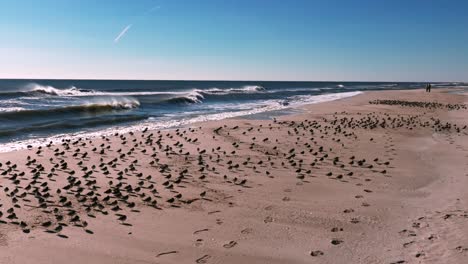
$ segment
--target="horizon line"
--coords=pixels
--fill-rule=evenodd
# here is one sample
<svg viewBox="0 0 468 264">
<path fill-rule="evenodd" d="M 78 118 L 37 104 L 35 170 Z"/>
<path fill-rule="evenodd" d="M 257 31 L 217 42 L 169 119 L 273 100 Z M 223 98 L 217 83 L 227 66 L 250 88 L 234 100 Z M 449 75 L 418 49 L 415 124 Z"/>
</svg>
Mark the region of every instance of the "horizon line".
<svg viewBox="0 0 468 264">
<path fill-rule="evenodd" d="M 415 81 L 403 81 L 387 80 L 383 81 L 367 80 L 311 80 L 245 80 L 211 79 L 119 79 L 97 78 L 96 79 L 90 78 L 23 78 L 6 78 L 0 77 L 0 80 L 41 80 L 64 81 L 68 80 L 73 81 L 180 81 L 184 82 L 195 81 L 214 82 L 218 81 L 233 82 L 343 82 L 366 83 L 370 82 L 387 83 L 467 83 L 467 81 L 437 81 L 433 80 Z"/>
</svg>

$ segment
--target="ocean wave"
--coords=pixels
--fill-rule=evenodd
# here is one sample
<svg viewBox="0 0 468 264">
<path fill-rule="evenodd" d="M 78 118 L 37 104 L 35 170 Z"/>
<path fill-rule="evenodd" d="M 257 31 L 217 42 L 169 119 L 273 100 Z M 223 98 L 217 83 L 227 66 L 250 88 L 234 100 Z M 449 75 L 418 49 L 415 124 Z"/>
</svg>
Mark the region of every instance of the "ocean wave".
<svg viewBox="0 0 468 264">
<path fill-rule="evenodd" d="M 22 107 L 0 107 L 0 114 L 3 113 L 14 112 L 25 111 L 26 109 Z"/>
<path fill-rule="evenodd" d="M 455 87 L 459 84 L 455 83 L 436 83 L 431 85 L 434 87 Z"/>
<path fill-rule="evenodd" d="M 131 98 L 108 98 L 106 99 L 93 100 L 83 103 L 83 104 L 67 106 L 53 108 L 35 109 L 27 109 L 21 108 L 13 109 L 9 111 L 0 112 L 0 118 L 6 118 L 29 117 L 41 115 L 59 114 L 68 113 L 74 113 L 78 114 L 83 113 L 97 113 L 109 111 L 125 110 L 137 108 L 141 105 L 138 100 Z"/>
<path fill-rule="evenodd" d="M 0 95 L 11 95 L 26 96 L 29 98 L 45 96 L 50 97 L 64 97 L 68 98 L 79 97 L 106 97 L 110 96 L 115 97 L 133 97 L 156 96 L 160 96 L 159 101 L 178 104 L 183 104 L 202 103 L 206 96 L 219 96 L 266 93 L 270 94 L 279 93 L 306 92 L 318 92 L 323 90 L 336 89 L 331 87 L 311 88 L 300 88 L 278 89 L 268 90 L 262 86 L 256 85 L 246 85 L 241 87 L 223 88 L 215 88 L 217 87 L 202 89 L 195 88 L 178 91 L 127 91 L 123 92 L 115 91 L 101 91 L 85 89 L 81 89 L 74 86 L 67 88 L 58 88 L 51 86 L 43 85 L 35 83 L 31 83 L 16 91 L 8 91 L 0 92 Z"/>
<path fill-rule="evenodd" d="M 85 127 L 89 128 L 108 125 L 113 125 L 126 122 L 131 122 L 140 121 L 144 120 L 148 118 L 147 116 L 139 116 L 137 115 L 133 116 L 125 115 L 121 116 L 115 116 L 103 118 L 99 118 L 81 119 L 77 120 L 73 119 L 64 121 L 50 122 L 35 124 L 31 126 L 0 130 L 0 136 L 11 136 L 16 135 L 20 133 L 27 133 L 43 131 L 48 131 L 68 129 L 77 129 Z"/>
<path fill-rule="evenodd" d="M 383 87 L 387 88 L 392 87 L 397 87 L 400 85 L 398 84 L 380 84 L 382 85 L 378 85 L 378 87 Z"/>
<path fill-rule="evenodd" d="M 400 85 L 401 84 L 391 83 L 373 84 L 369 84 L 363 83 L 365 84 L 358 84 L 353 86 L 349 86 L 345 88 L 347 89 L 358 90 L 391 90 L 396 87 L 399 87 Z"/>
<path fill-rule="evenodd" d="M 201 89 L 194 89 L 189 91 L 183 92 L 169 93 L 172 95 L 177 95 L 166 100 L 167 102 L 172 103 L 200 103 L 204 100 L 206 95 L 212 95 L 216 96 L 219 95 L 242 94 L 255 93 L 260 92 L 265 90 L 265 88 L 258 86 L 245 86 L 241 88 L 235 88 L 221 89 L 217 88 Z"/>
<path fill-rule="evenodd" d="M 219 89 L 220 88 L 199 89 L 195 90 L 195 91 L 206 94 L 218 95 L 220 94 L 224 95 L 225 94 L 248 93 L 254 93 L 261 92 L 265 91 L 265 88 L 261 86 L 255 85 L 248 85 L 239 88 L 235 88 Z"/>
<path fill-rule="evenodd" d="M 253 93 L 265 91 L 264 87 L 256 85 L 249 85 L 238 88 L 233 88 L 221 89 L 217 88 L 199 89 L 195 88 L 183 91 L 154 91 L 128 92 L 100 91 L 85 89 L 81 89 L 74 86 L 66 88 L 58 88 L 51 86 L 34 83 L 30 83 L 17 90 L 0 92 L 2 95 L 8 94 L 13 95 L 17 94 L 24 95 L 36 95 L 56 96 L 77 97 L 100 96 L 138 96 L 161 95 L 177 95 L 184 96 L 195 101 L 199 101 L 201 96 L 206 95 L 212 95 L 244 93 Z"/>
<path fill-rule="evenodd" d="M 292 97 L 288 99 L 292 101 L 288 106 L 277 100 L 272 100 L 265 104 L 252 109 L 237 111 L 232 111 L 210 114 L 201 114 L 195 117 L 178 119 L 172 118 L 168 121 L 159 121 L 152 118 L 139 124 L 130 126 L 116 126 L 98 131 L 94 132 L 80 132 L 68 134 L 59 134 L 52 137 L 31 139 L 3 144 L 0 145 L 0 152 L 7 152 L 26 148 L 29 145 L 36 147 L 45 145 L 50 142 L 54 143 L 58 143 L 65 138 L 69 139 L 78 138 L 94 138 L 104 136 L 110 136 L 117 132 L 122 133 L 126 133 L 134 131 L 141 131 L 145 129 L 155 130 L 166 129 L 183 126 L 187 126 L 196 123 L 201 122 L 221 120 L 231 118 L 285 109 L 292 107 L 300 107 L 309 104 L 317 103 L 336 100 L 357 95 L 363 93 L 359 91 L 347 92 L 312 96 Z"/>
<path fill-rule="evenodd" d="M 202 93 L 199 92 L 195 90 L 184 94 L 179 95 L 181 96 L 169 97 L 171 98 L 164 100 L 169 103 L 180 104 L 187 104 L 198 103 L 202 103 L 202 100 L 205 99 L 205 98 Z"/>
<path fill-rule="evenodd" d="M 73 86 L 65 89 L 58 89 L 54 87 L 50 86 L 46 86 L 38 84 L 32 83 L 33 84 L 29 84 L 24 88 L 27 90 L 23 90 L 23 92 L 36 94 L 42 94 L 58 96 L 87 96 L 92 95 L 96 92 L 92 90 L 87 90 L 79 89 Z"/>
<path fill-rule="evenodd" d="M 362 93 L 361 91 L 355 91 L 353 92 L 331 93 L 327 94 L 317 95 L 299 95 L 288 97 L 285 101 L 284 99 L 283 104 L 285 103 L 290 106 L 294 107 L 298 107 L 303 105 L 312 104 L 337 100 L 358 95 Z"/>
</svg>

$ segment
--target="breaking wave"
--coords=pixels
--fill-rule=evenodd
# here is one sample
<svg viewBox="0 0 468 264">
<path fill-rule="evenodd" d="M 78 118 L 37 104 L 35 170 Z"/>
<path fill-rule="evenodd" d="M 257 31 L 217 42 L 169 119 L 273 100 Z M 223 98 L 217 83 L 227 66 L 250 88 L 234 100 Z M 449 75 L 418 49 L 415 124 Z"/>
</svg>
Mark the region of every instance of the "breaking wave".
<svg viewBox="0 0 468 264">
<path fill-rule="evenodd" d="M 96 91 L 90 90 L 80 89 L 73 86 L 65 89 L 60 89 L 50 86 L 37 84 L 35 83 L 30 83 L 24 87 L 19 90 L 18 93 L 36 95 L 41 94 L 53 96 L 87 96 L 94 95 Z"/>
<path fill-rule="evenodd" d="M 117 131 L 120 133 L 125 133 L 133 131 L 140 131 L 146 129 L 154 130 L 157 129 L 164 129 L 188 125 L 200 122 L 220 120 L 224 119 L 261 113 L 271 111 L 285 109 L 289 107 L 299 107 L 308 104 L 319 103 L 329 101 L 338 100 L 343 98 L 355 96 L 362 93 L 359 91 L 349 92 L 310 96 L 302 96 L 298 97 L 294 96 L 289 98 L 290 102 L 289 106 L 286 106 L 280 102 L 275 100 L 272 100 L 266 104 L 260 106 L 253 109 L 249 109 L 238 111 L 231 111 L 197 116 L 192 118 L 172 119 L 169 121 L 155 121 L 150 118 L 148 121 L 132 126 L 128 126 L 110 127 L 110 128 L 94 132 L 80 132 L 72 134 L 61 134 L 45 138 L 40 138 L 14 142 L 0 145 L 0 152 L 6 152 L 14 150 L 23 149 L 28 145 L 37 146 L 44 145 L 50 142 L 59 142 L 64 138 L 73 138 L 84 137 L 88 138 L 99 137 L 105 135 L 112 135 Z"/>
<path fill-rule="evenodd" d="M 250 86 L 245 86 L 238 88 L 233 88 L 221 89 L 217 88 L 199 89 L 195 89 L 184 91 L 162 91 L 140 92 L 104 92 L 92 90 L 82 89 L 72 86 L 68 88 L 61 89 L 46 85 L 42 85 L 35 83 L 31 83 L 19 89 L 20 90 L 0 92 L 0 94 L 9 94 L 38 95 L 40 94 L 52 96 L 65 96 L 69 97 L 92 96 L 134 96 L 157 95 L 188 95 L 196 93 L 201 94 L 208 94 L 212 95 L 223 94 L 250 93 L 262 92 L 266 90 L 261 86 L 254 85 Z"/>
<path fill-rule="evenodd" d="M 113 125 L 125 122 L 131 122 L 142 121 L 148 118 L 144 116 L 122 115 L 124 116 L 117 116 L 104 118 L 100 118 L 96 119 L 92 118 L 83 120 L 67 120 L 56 122 L 52 122 L 36 124 L 31 126 L 8 129 L 4 130 L 0 130 L 0 136 L 12 136 L 19 133 L 30 133 L 42 131 L 48 131 L 70 129 L 79 129 L 85 127 L 89 128 L 102 126 L 109 125 Z"/>
<path fill-rule="evenodd" d="M 78 114 L 83 113 L 99 113 L 109 111 L 127 110 L 130 109 L 137 108 L 141 105 L 138 100 L 131 98 L 111 98 L 103 100 L 105 99 L 94 100 L 78 105 L 74 105 L 54 108 L 34 109 L 25 109 L 23 108 L 9 109 L 9 111 L 4 111 L 0 112 L 0 117 L 5 118 L 30 117 L 34 117 L 40 115 L 60 114 L 69 113 L 74 113 Z"/>
<path fill-rule="evenodd" d="M 196 91 L 207 94 L 217 95 L 221 94 L 222 95 L 228 94 L 245 93 L 251 93 L 264 92 L 265 88 L 261 86 L 253 85 L 249 86 L 244 86 L 240 88 L 229 88 L 227 89 L 211 88 L 203 90 L 194 90 Z"/>
<path fill-rule="evenodd" d="M 205 99 L 205 98 L 202 93 L 199 92 L 194 90 L 194 91 L 185 94 L 179 95 L 181 96 L 172 97 L 166 100 L 166 102 L 171 103 L 178 104 L 182 103 L 182 104 L 201 103 L 202 103 L 202 100 Z"/>
<path fill-rule="evenodd" d="M 37 97 L 50 97 L 57 98 L 62 97 L 66 98 L 85 97 L 120 97 L 124 98 L 128 97 L 161 96 L 153 102 L 159 102 L 173 104 L 191 104 L 202 103 L 206 96 L 214 97 L 219 96 L 237 95 L 260 94 L 288 93 L 299 92 L 316 92 L 324 90 L 333 89 L 329 87 L 315 88 L 296 88 L 273 90 L 267 90 L 263 87 L 258 85 L 247 85 L 235 88 L 214 88 L 199 89 L 195 88 L 187 90 L 175 91 L 127 91 L 123 92 L 117 91 L 99 91 L 87 89 L 81 89 L 74 86 L 64 89 L 46 85 L 42 85 L 35 83 L 31 83 L 18 90 L 14 91 L 6 91 L 0 92 L 1 95 Z"/>
</svg>

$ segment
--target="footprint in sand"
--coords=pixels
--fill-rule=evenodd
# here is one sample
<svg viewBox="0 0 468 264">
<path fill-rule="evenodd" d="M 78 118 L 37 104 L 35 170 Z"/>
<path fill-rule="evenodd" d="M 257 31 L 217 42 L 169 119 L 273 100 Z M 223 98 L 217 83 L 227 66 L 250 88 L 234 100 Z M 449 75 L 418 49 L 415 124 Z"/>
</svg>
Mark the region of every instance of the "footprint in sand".
<svg viewBox="0 0 468 264">
<path fill-rule="evenodd" d="M 459 247 L 454 248 L 461 253 L 463 252 L 467 252 L 468 250 L 468 248 L 467 247 L 457 246 Z"/>
<path fill-rule="evenodd" d="M 317 251 L 312 251 L 311 250 L 310 255 L 315 257 L 317 256 L 321 256 L 325 254 L 321 251 L 319 250 L 315 250 Z"/>
<path fill-rule="evenodd" d="M 227 249 L 232 248 L 237 245 L 237 242 L 235 241 L 231 241 L 228 243 L 223 245 L 223 247 Z"/>
<path fill-rule="evenodd" d="M 197 259 L 196 262 L 197 263 L 207 263 L 208 261 L 211 257 L 210 255 L 205 255 L 202 257 Z"/>
<path fill-rule="evenodd" d="M 203 245 L 203 239 L 197 239 L 195 242 L 195 246 L 198 247 L 204 246 Z"/>
<path fill-rule="evenodd" d="M 407 242 L 403 244 L 404 249 L 405 248 L 409 246 L 414 243 L 416 242 L 414 241 L 409 241 L 411 242 Z"/>
<path fill-rule="evenodd" d="M 416 233 L 414 231 L 405 229 L 401 231 L 400 230 L 399 234 L 405 235 L 409 237 L 417 236 L 416 235 Z"/>
<path fill-rule="evenodd" d="M 242 234 L 247 235 L 245 234 L 249 234 L 253 232 L 253 229 L 251 228 L 246 228 L 242 230 L 241 233 Z"/>
<path fill-rule="evenodd" d="M 271 216 L 267 216 L 264 220 L 264 223 L 269 223 L 273 222 L 273 218 Z"/>
<path fill-rule="evenodd" d="M 333 239 L 331 242 L 331 244 L 336 245 L 338 245 L 344 242 L 343 240 L 337 239 Z"/>
<path fill-rule="evenodd" d="M 177 251 L 171 251 L 167 252 L 160 253 L 155 257 L 160 257 L 161 256 L 171 254 L 175 254 L 179 252 Z"/>
<path fill-rule="evenodd" d="M 203 229 L 195 231 L 194 232 L 193 234 L 197 234 L 203 232 L 209 231 L 209 229 Z"/>
<path fill-rule="evenodd" d="M 331 229 L 331 232 L 337 232 L 342 231 L 345 229 L 341 228 L 335 227 Z"/>
</svg>

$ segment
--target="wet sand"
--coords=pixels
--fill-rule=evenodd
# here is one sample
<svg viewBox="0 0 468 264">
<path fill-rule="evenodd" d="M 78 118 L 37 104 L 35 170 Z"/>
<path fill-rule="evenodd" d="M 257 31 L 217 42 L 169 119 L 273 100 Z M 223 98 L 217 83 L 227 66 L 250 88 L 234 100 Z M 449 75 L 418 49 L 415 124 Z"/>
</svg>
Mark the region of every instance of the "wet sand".
<svg viewBox="0 0 468 264">
<path fill-rule="evenodd" d="M 80 139 L 35 149 L 0 154 L 0 263 L 467 263 L 468 259 L 468 163 L 468 97 L 462 94 L 449 94 L 439 89 L 426 94 L 423 90 L 367 92 L 354 97 L 305 107 L 301 113 L 277 117 L 273 120 L 232 119 L 198 124 L 173 130 L 139 132 L 98 139 Z"/>
</svg>

